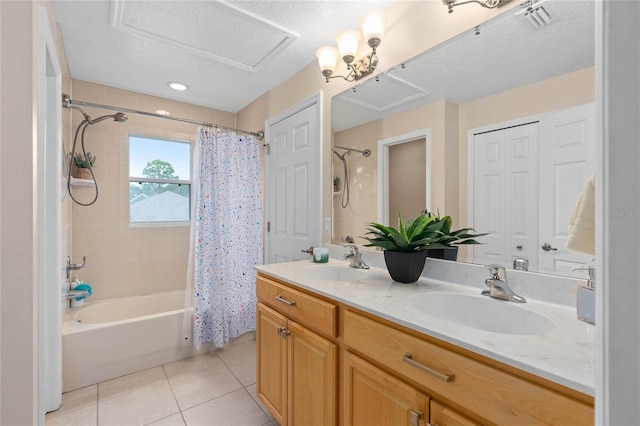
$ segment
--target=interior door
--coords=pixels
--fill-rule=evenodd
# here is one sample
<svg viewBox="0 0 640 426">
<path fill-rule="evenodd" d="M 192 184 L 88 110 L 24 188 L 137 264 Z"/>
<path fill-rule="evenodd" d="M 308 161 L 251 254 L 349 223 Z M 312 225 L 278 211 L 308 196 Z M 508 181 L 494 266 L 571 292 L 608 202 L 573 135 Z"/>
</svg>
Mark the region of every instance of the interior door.
<svg viewBox="0 0 640 426">
<path fill-rule="evenodd" d="M 580 193 L 589 178 L 595 171 L 595 109 L 593 103 L 555 112 L 541 120 L 540 138 L 546 147 L 540 151 L 540 186 L 547 189 L 540 192 L 540 210 L 539 271 L 543 272 L 568 276 L 585 277 L 584 272 L 572 272 L 571 268 L 591 262 L 594 256 L 567 249 L 565 245 L 568 234 L 569 218 Z"/>
<path fill-rule="evenodd" d="M 320 166 L 320 139 L 318 117 L 318 102 L 314 103 L 268 126 L 268 139 L 269 149 L 268 162 L 267 205 L 265 210 L 267 214 L 266 252 L 266 263 L 273 263 L 304 259 L 310 256 L 300 251 L 311 246 L 320 246 L 322 242 L 320 216 L 321 207 Z"/>
<path fill-rule="evenodd" d="M 538 123 L 534 122 L 474 135 L 473 144 L 474 149 L 473 212 L 473 227 L 479 232 L 487 232 L 491 234 L 481 238 L 482 245 L 474 246 L 474 261 L 485 264 L 496 263 L 510 268 L 514 259 L 520 257 L 529 260 L 529 268 L 537 271 L 538 263 L 537 247 L 538 221 Z"/>
</svg>

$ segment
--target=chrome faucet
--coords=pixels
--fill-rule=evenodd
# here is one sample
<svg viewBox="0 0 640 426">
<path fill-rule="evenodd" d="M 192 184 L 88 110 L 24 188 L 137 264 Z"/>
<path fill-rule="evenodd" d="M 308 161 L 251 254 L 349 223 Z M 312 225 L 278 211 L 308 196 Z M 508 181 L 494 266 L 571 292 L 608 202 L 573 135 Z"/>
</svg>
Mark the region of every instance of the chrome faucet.
<svg viewBox="0 0 640 426">
<path fill-rule="evenodd" d="M 518 295 L 509 287 L 506 276 L 506 269 L 499 265 L 490 265 L 485 267 L 490 271 L 491 277 L 485 280 L 485 283 L 490 289 L 482 291 L 482 294 L 488 296 L 499 299 L 520 303 L 526 303 L 526 299 Z"/>
<path fill-rule="evenodd" d="M 350 262 L 349 266 L 353 268 L 364 269 L 370 269 L 368 265 L 365 264 L 362 258 L 362 254 L 356 245 L 348 245 L 344 247 L 348 250 L 348 253 L 344 254 L 344 259 L 349 260 Z"/>
<path fill-rule="evenodd" d="M 68 255 L 66 258 L 66 276 L 68 280 L 70 277 L 70 271 L 73 270 L 77 270 L 81 269 L 85 266 L 86 262 L 86 256 L 83 256 L 83 258 L 82 263 L 72 264 Z"/>
</svg>

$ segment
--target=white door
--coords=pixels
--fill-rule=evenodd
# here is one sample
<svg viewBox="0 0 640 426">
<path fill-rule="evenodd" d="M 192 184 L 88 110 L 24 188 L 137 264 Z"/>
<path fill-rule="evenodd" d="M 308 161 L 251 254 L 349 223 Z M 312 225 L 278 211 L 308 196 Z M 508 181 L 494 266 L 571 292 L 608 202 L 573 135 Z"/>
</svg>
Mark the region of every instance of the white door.
<svg viewBox="0 0 640 426">
<path fill-rule="evenodd" d="M 540 150 L 540 187 L 546 189 L 540 193 L 540 227 L 539 254 L 540 272 L 580 277 L 585 277 L 584 271 L 572 272 L 571 268 L 592 262 L 593 256 L 567 249 L 565 245 L 568 234 L 569 218 L 580 193 L 589 177 L 595 172 L 595 132 L 594 128 L 595 112 L 593 103 L 552 113 L 540 120 L 540 139 L 545 148 Z"/>
<path fill-rule="evenodd" d="M 537 270 L 538 265 L 537 246 L 538 221 L 537 212 L 538 184 L 538 123 L 529 123 L 474 135 L 473 142 L 474 158 L 473 201 L 473 227 L 479 232 L 488 232 L 491 234 L 481 239 L 482 245 L 474 246 L 474 261 L 485 264 L 496 263 L 510 268 L 514 259 L 518 257 L 528 259 L 530 270 Z"/>
<path fill-rule="evenodd" d="M 265 263 L 276 263 L 310 258 L 309 254 L 300 252 L 312 246 L 322 246 L 321 225 L 320 145 L 319 116 L 319 106 L 317 101 L 267 126 L 269 153 L 267 160 L 268 171 L 265 202 L 267 229 L 265 240 Z"/>
</svg>

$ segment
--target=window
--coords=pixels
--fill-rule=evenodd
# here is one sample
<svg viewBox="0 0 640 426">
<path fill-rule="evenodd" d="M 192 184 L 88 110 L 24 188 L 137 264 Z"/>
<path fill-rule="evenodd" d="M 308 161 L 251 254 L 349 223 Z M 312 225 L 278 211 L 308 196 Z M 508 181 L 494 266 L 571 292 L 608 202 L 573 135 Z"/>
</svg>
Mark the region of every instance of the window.
<svg viewBox="0 0 640 426">
<path fill-rule="evenodd" d="M 134 136 L 129 137 L 129 223 L 187 222 L 190 220 L 191 178 L 191 158 L 192 146 L 190 142 L 157 139 Z"/>
</svg>

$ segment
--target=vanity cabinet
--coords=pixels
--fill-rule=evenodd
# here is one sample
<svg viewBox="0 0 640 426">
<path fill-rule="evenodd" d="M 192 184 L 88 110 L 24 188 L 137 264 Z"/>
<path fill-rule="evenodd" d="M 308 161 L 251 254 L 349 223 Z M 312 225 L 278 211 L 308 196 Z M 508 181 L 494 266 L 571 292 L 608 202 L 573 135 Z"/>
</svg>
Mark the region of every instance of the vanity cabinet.
<svg viewBox="0 0 640 426">
<path fill-rule="evenodd" d="M 338 346 L 334 340 L 337 334 L 337 306 L 262 277 L 258 277 L 257 284 L 258 305 L 257 310 L 257 395 L 281 426 L 294 425 L 334 425 L 337 421 L 337 374 Z"/>
<path fill-rule="evenodd" d="M 463 350 L 454 350 L 453 346 L 408 331 L 358 313 L 347 310 L 344 314 L 344 349 L 357 353 L 383 367 L 400 379 L 413 384 L 436 400 L 446 401 L 468 412 L 469 417 L 477 418 L 479 423 L 543 425 L 593 425 L 593 408 L 590 404 L 558 391 L 556 386 L 550 383 L 546 386 L 515 374 L 506 367 Z M 442 426 L 453 417 L 450 413 L 437 410 L 440 421 L 429 420 Z"/>
<path fill-rule="evenodd" d="M 347 305 L 260 274 L 257 279 L 258 310 L 257 331 L 257 394 L 281 426 L 341 424 L 345 426 L 354 425 L 467 426 L 478 425 L 594 425 L 593 399 L 589 396 L 511 366 Z"/>
<path fill-rule="evenodd" d="M 429 418 L 429 400 L 427 396 L 416 388 L 407 384 L 349 352 L 346 352 L 344 358 L 344 424 L 369 426 L 378 425 L 410 425 L 414 426 L 425 425 L 424 420 Z"/>
</svg>

